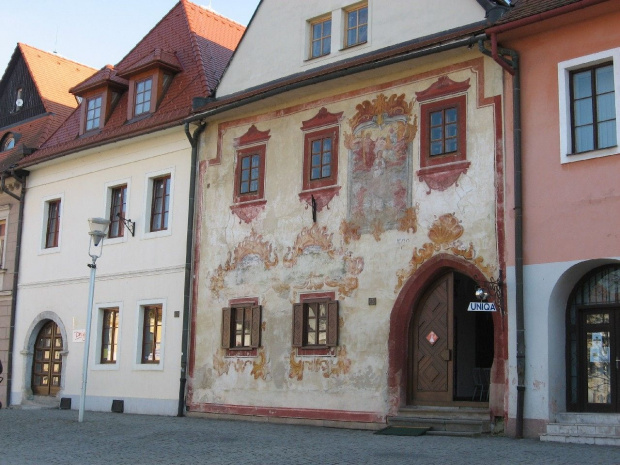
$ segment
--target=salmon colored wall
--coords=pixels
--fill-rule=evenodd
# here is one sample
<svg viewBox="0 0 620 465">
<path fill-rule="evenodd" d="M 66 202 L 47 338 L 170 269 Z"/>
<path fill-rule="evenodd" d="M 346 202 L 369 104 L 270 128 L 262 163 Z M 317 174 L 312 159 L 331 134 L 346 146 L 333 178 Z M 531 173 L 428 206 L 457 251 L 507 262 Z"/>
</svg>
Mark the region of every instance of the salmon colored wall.
<svg viewBox="0 0 620 465">
<path fill-rule="evenodd" d="M 562 164 L 560 158 L 558 75 L 558 62 L 620 47 L 620 12 L 613 1 L 584 11 L 579 11 L 534 27 L 521 29 L 498 36 L 499 45 L 519 51 L 521 60 L 523 179 L 524 265 L 620 255 L 620 217 L 617 213 L 620 199 L 620 154 L 594 159 Z M 511 77 L 506 77 L 506 193 L 507 266 L 514 266 L 514 200 Z"/>
</svg>

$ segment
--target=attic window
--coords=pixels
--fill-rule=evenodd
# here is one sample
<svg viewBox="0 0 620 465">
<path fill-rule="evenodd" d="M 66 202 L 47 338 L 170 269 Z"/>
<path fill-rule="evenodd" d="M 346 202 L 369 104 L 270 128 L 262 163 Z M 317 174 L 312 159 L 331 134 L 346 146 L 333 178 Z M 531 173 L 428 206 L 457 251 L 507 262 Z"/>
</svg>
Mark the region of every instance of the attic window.
<svg viewBox="0 0 620 465">
<path fill-rule="evenodd" d="M 100 127 L 101 110 L 102 104 L 102 96 L 97 97 L 88 99 L 87 102 L 86 128 L 86 132 Z"/>
<path fill-rule="evenodd" d="M 153 81 L 150 77 L 149 78 L 136 82 L 135 95 L 135 99 L 134 116 L 137 116 L 146 113 L 150 112 L 151 106 L 152 87 Z"/>
<path fill-rule="evenodd" d="M 8 133 L 3 139 L 1 145 L 1 149 L 0 151 L 6 151 L 11 149 L 14 148 L 15 144 L 15 138 L 13 134 L 12 133 Z"/>
</svg>

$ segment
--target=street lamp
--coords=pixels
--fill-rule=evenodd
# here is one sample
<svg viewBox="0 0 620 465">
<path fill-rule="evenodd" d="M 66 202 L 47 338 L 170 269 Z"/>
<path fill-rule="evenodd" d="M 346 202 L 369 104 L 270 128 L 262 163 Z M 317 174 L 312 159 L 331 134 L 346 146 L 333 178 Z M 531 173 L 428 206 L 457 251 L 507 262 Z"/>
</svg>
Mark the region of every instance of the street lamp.
<svg viewBox="0 0 620 465">
<path fill-rule="evenodd" d="M 106 235 L 110 221 L 103 218 L 91 218 L 88 220 L 90 229 L 89 254 L 93 263 L 86 265 L 91 269 L 90 274 L 90 281 L 88 301 L 87 320 L 85 332 L 85 345 L 83 362 L 82 385 L 79 409 L 78 421 L 82 423 L 84 412 L 89 352 L 92 314 L 96 268 L 96 261 L 102 254 L 103 239 Z"/>
</svg>

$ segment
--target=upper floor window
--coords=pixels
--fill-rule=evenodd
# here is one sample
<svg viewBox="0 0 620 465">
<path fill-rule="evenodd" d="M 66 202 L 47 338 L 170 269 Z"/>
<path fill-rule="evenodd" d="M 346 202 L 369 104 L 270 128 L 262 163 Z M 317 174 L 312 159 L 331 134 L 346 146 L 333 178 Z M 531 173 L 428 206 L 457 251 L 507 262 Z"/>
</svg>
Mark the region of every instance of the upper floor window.
<svg viewBox="0 0 620 465">
<path fill-rule="evenodd" d="M 118 336 L 119 320 L 119 307 L 114 308 L 108 308 L 102 309 L 103 315 L 101 341 L 100 364 L 112 364 L 116 363 L 117 357 Z"/>
<path fill-rule="evenodd" d="M 15 136 L 11 133 L 7 133 L 2 140 L 0 147 L 0 151 L 6 151 L 11 149 L 15 147 Z"/>
<path fill-rule="evenodd" d="M 330 54 L 331 49 L 331 23 L 332 25 L 331 17 L 324 17 L 311 23 L 311 41 L 310 58 L 314 58 Z"/>
<path fill-rule="evenodd" d="M 141 363 L 146 364 L 159 364 L 161 358 L 162 328 L 163 314 L 161 305 L 149 305 L 143 307 L 143 321 L 142 340 Z"/>
<path fill-rule="evenodd" d="M 51 248 L 58 247 L 59 243 L 59 231 L 60 227 L 61 203 L 61 199 L 55 199 L 47 202 L 47 219 L 45 237 L 45 248 Z"/>
<path fill-rule="evenodd" d="M 571 112 L 572 153 L 578 153 L 607 148 L 617 145 L 615 96 L 614 87 L 614 72 L 612 63 L 606 63 L 570 72 Z"/>
<path fill-rule="evenodd" d="M 149 76 L 149 78 L 136 82 L 135 93 L 135 97 L 134 116 L 142 115 L 141 114 L 150 112 L 151 106 L 151 102 L 152 86 L 153 80 Z"/>
<path fill-rule="evenodd" d="M 0 222 L 0 269 L 5 269 L 6 267 L 5 259 L 6 229 L 6 219 L 1 219 Z"/>
<path fill-rule="evenodd" d="M 368 24 L 368 7 L 366 3 L 353 9 L 345 11 L 345 47 L 349 47 L 367 42 Z"/>
<path fill-rule="evenodd" d="M 101 119 L 102 97 L 98 95 L 98 97 L 88 99 L 87 102 L 85 130 L 88 131 L 99 128 Z"/>
<path fill-rule="evenodd" d="M 435 156 L 456 152 L 458 147 L 458 106 L 450 106 L 429 113 L 429 129 L 430 149 L 429 156 Z"/>
<path fill-rule="evenodd" d="M 620 130 L 620 119 L 617 114 L 620 107 L 620 81 L 617 77 L 620 60 L 620 47 L 572 59 L 558 63 L 559 121 L 560 145 L 560 154 L 561 164 L 618 154 L 618 134 Z"/>
<path fill-rule="evenodd" d="M 448 163 L 466 159 L 466 97 L 464 95 L 421 105 L 421 167 Z"/>
<path fill-rule="evenodd" d="M 151 210 L 150 231 L 159 231 L 168 229 L 169 212 L 170 202 L 170 196 L 171 176 L 169 175 L 164 176 L 152 179 L 152 195 Z"/>
<path fill-rule="evenodd" d="M 121 218 L 125 218 L 126 211 L 127 193 L 127 184 L 111 188 L 110 195 L 110 214 L 109 218 L 110 222 L 109 230 L 108 234 L 109 238 L 113 238 L 122 237 L 124 234 L 124 224 Z"/>
</svg>

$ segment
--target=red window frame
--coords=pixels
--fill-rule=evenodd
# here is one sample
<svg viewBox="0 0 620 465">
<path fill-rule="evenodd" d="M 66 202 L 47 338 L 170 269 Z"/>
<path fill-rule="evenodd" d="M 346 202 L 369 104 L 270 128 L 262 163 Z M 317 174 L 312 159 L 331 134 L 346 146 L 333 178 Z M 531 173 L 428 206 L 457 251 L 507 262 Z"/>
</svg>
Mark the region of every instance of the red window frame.
<svg viewBox="0 0 620 465">
<path fill-rule="evenodd" d="M 126 209 L 126 197 L 127 186 L 126 184 L 111 188 L 110 213 L 109 218 L 110 222 L 108 236 L 110 238 L 123 237 L 125 227 L 123 221 L 120 219 L 125 217 Z"/>
<path fill-rule="evenodd" d="M 309 190 L 336 185 L 338 177 L 338 150 L 339 142 L 338 138 L 339 128 L 338 126 L 311 132 L 305 134 L 304 151 L 303 184 L 303 190 Z M 331 159 L 330 164 L 329 175 L 312 179 L 312 172 L 313 168 L 317 163 L 313 164 L 313 155 L 320 155 L 320 165 L 321 169 L 325 166 L 323 156 L 326 152 L 324 149 L 324 140 L 330 140 L 331 146 L 330 155 Z M 321 152 L 313 151 L 313 144 L 319 140 L 321 144 Z"/>
<path fill-rule="evenodd" d="M 234 203 L 240 203 L 264 199 L 265 164 L 266 145 L 257 146 L 244 148 L 237 151 L 237 161 L 235 171 L 235 188 Z M 258 172 L 258 177 L 252 177 L 250 171 L 250 178 L 256 180 L 257 186 L 256 191 L 242 192 L 242 186 L 245 181 L 242 178 L 244 172 L 243 165 L 243 160 L 254 156 L 258 156 L 258 164 L 257 168 Z"/>
<path fill-rule="evenodd" d="M 160 231 L 168 229 L 169 210 L 171 175 L 161 176 L 162 177 L 153 178 L 152 183 L 152 197 L 151 208 L 150 231 L 153 232 Z"/>
<path fill-rule="evenodd" d="M 61 200 L 59 199 L 47 201 L 47 220 L 45 242 L 45 248 L 51 248 L 58 247 L 59 239 L 60 213 Z"/>
<path fill-rule="evenodd" d="M 142 341 L 141 362 L 144 364 L 160 364 L 161 330 L 163 322 L 163 311 L 161 305 L 149 305 L 143 307 L 143 324 Z M 148 336 L 152 334 L 152 339 Z"/>
<path fill-rule="evenodd" d="M 467 113 L 466 95 L 459 96 L 428 103 L 422 104 L 421 109 L 421 122 L 420 126 L 422 135 L 420 145 L 420 151 L 421 155 L 420 164 L 422 168 L 427 167 L 441 165 L 458 161 L 466 161 L 466 141 Z M 449 109 L 456 109 L 457 115 L 456 127 L 457 131 L 456 141 L 457 147 L 456 151 L 444 152 L 435 155 L 431 155 L 431 131 L 434 127 L 431 123 L 431 114 L 439 112 L 444 112 Z"/>
<path fill-rule="evenodd" d="M 103 311 L 103 323 L 102 325 L 100 363 L 103 364 L 115 364 L 117 355 L 119 316 L 119 308 L 105 308 Z"/>
</svg>

